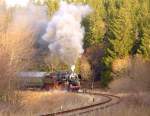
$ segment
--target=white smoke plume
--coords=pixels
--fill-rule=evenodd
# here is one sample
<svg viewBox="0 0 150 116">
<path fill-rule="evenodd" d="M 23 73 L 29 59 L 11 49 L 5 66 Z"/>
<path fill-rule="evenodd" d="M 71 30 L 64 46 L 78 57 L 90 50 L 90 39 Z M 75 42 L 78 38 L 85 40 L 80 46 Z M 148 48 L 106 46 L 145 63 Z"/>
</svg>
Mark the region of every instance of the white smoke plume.
<svg viewBox="0 0 150 116">
<path fill-rule="evenodd" d="M 11 11 L 12 17 L 12 19 L 8 26 L 8 32 L 12 34 L 24 32 L 28 31 L 33 34 L 32 35 L 31 39 L 33 39 L 34 37 L 35 44 L 40 43 L 41 43 L 45 40 L 41 41 L 42 34 L 43 35 L 45 33 L 48 21 L 47 7 L 43 5 L 37 5 L 30 0 L 5 0 L 6 6 L 9 11 Z M 14 7 L 13 8 L 13 9 L 10 8 Z"/>
<path fill-rule="evenodd" d="M 26 27 L 26 29 L 32 27 L 31 32 L 32 30 L 33 34 L 38 34 L 38 30 L 41 31 L 41 26 L 45 25 L 45 29 L 47 24 L 48 18 L 47 11 L 47 7 L 34 4 L 33 0 L 4 0 L 7 8 L 10 12 L 11 11 L 12 16 L 13 16 L 11 21 L 10 24 L 11 25 L 15 26 L 21 29 L 22 26 Z M 12 7 L 14 8 L 9 10 L 9 8 L 12 8 Z"/>
<path fill-rule="evenodd" d="M 77 59 L 79 58 L 84 51 L 83 48 L 83 44 L 84 32 L 85 34 L 84 28 L 81 24 L 82 19 L 86 16 L 92 11 L 90 7 L 88 5 L 76 4 L 71 3 L 69 4 L 65 2 L 61 2 L 60 4 L 60 8 L 58 10 L 53 16 L 51 20 L 49 21 L 46 33 L 43 35 L 43 39 L 50 43 L 49 44 L 48 47 L 52 55 L 59 57 L 61 61 L 62 61 L 68 65 L 70 66 L 75 64 Z"/>
<path fill-rule="evenodd" d="M 56 11 L 49 22 L 48 20 L 47 7 L 43 5 L 38 5 L 34 4 L 33 1 L 38 2 L 39 0 L 5 0 L 6 6 L 8 9 L 12 7 L 13 7 L 12 11 L 12 15 L 13 17 L 11 22 L 8 27 L 9 31 L 13 33 L 13 30 L 18 30 L 22 32 L 28 30 L 26 29 L 31 30 L 33 37 L 34 35 L 35 41 L 42 43 L 45 39 L 48 43 L 48 46 L 46 43 L 40 45 L 44 46 L 47 45 L 46 47 L 50 49 L 50 55 L 58 57 L 61 61 L 65 63 L 69 66 L 73 65 L 77 62 L 76 61 L 84 51 L 83 48 L 83 44 L 84 32 L 85 34 L 84 28 L 81 24 L 82 19 L 86 16 L 92 11 L 90 7 L 87 5 L 79 4 L 75 4 L 71 3 L 69 4 L 65 2 L 60 2 L 60 7 L 57 12 Z M 40 0 L 43 4 L 45 0 Z M 41 47 L 44 48 L 45 51 L 45 47 Z"/>
<path fill-rule="evenodd" d="M 18 6 L 22 7 L 26 7 L 28 5 L 29 1 L 30 0 L 5 0 L 7 7 L 8 8 Z"/>
<path fill-rule="evenodd" d="M 14 12 L 13 13 L 13 18 L 11 23 L 10 24 L 14 26 L 11 28 L 20 28 L 20 30 L 23 26 L 26 29 L 30 29 L 30 30 L 33 34 L 34 36 L 38 36 L 40 32 L 41 33 L 44 30 L 46 30 L 42 28 L 46 28 L 47 22 L 48 20 L 46 10 L 47 10 L 46 8 L 42 6 L 38 6 L 32 4 L 32 3 L 27 6 L 28 7 L 22 8 L 16 8 Z"/>
</svg>

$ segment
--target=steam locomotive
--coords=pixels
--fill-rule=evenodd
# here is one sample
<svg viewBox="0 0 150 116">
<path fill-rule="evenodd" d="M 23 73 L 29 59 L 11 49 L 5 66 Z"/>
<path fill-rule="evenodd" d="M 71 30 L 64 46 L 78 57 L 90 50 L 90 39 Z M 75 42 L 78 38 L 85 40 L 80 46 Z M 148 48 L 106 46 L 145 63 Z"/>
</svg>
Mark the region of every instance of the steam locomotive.
<svg viewBox="0 0 150 116">
<path fill-rule="evenodd" d="M 64 89 L 70 91 L 76 91 L 80 89 L 80 81 L 81 77 L 80 74 L 79 74 L 72 72 L 58 72 L 56 73 L 51 73 L 46 75 L 43 79 L 43 87 L 41 88 L 48 90 L 55 88 Z"/>
<path fill-rule="evenodd" d="M 28 87 L 32 88 L 39 87 L 44 90 L 58 89 L 72 91 L 77 91 L 79 90 L 81 86 L 80 85 L 81 75 L 74 72 L 70 72 L 65 71 L 61 72 L 54 72 L 50 73 L 44 72 L 24 72 L 20 73 L 19 77 L 20 76 L 24 80 L 26 80 L 26 82 L 24 81 L 26 84 L 25 83 L 26 88 Z"/>
</svg>

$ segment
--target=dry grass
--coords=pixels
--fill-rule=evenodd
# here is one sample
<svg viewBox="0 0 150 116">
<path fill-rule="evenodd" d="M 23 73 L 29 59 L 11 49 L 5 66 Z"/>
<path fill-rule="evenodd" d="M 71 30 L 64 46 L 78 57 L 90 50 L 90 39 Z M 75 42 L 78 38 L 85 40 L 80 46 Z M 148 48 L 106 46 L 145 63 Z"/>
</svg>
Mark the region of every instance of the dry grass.
<svg viewBox="0 0 150 116">
<path fill-rule="evenodd" d="M 122 102 L 119 104 L 112 107 L 110 107 L 106 109 L 102 110 L 98 110 L 82 115 L 83 116 L 150 116 L 150 109 L 149 111 L 150 105 L 150 93 L 142 93 L 138 94 L 123 94 L 119 96 L 122 96 Z"/>
<path fill-rule="evenodd" d="M 20 92 L 21 98 L 21 104 L 19 107 L 17 106 L 10 107 L 6 109 L 1 109 L 0 113 L 1 112 L 3 112 L 3 115 L 7 115 L 9 112 L 11 115 L 20 116 L 20 114 L 23 116 L 27 116 L 31 115 L 31 116 L 43 114 L 60 111 L 83 106 L 92 103 L 92 99 L 91 96 L 87 95 L 81 95 L 73 93 L 71 93 L 55 90 L 56 91 L 48 92 L 42 92 L 24 91 Z"/>
<path fill-rule="evenodd" d="M 131 63 L 129 69 L 128 67 L 128 71 L 125 72 L 119 75 L 118 74 L 118 79 L 114 80 L 110 85 L 110 90 L 113 92 L 134 92 L 149 91 L 150 89 L 150 77 L 149 79 L 150 71 L 150 63 L 149 61 L 145 61 L 141 58 L 138 56 L 134 58 Z"/>
<path fill-rule="evenodd" d="M 149 116 L 150 114 L 149 107 L 143 106 L 144 105 L 140 106 L 134 106 L 130 105 L 132 106 L 123 105 L 119 105 L 117 106 L 116 106 L 112 108 L 110 108 L 103 110 L 100 111 L 100 110 L 92 112 L 88 114 L 82 115 L 83 116 Z"/>
<path fill-rule="evenodd" d="M 91 96 L 85 95 L 78 95 L 78 94 L 59 91 L 47 92 L 38 92 L 26 91 L 25 91 L 18 93 L 22 95 L 22 104 L 19 108 L 19 106 L 12 106 L 12 107 L 5 105 L 0 104 L 3 107 L 0 112 L 1 112 L 0 115 L 5 116 L 9 116 L 7 115 L 14 116 L 33 116 L 37 115 L 44 114 L 57 111 L 64 110 L 77 107 L 82 107 L 80 106 L 86 105 L 92 101 Z M 150 114 L 150 109 L 149 111 L 150 106 L 150 102 L 149 104 L 150 98 L 150 94 L 148 93 L 138 93 L 134 94 L 117 94 L 122 97 L 122 102 L 119 104 L 115 106 L 102 110 L 97 110 L 92 112 L 88 112 L 87 114 L 80 115 L 83 116 L 101 116 L 99 115 L 106 116 L 149 116 Z M 61 108 L 62 105 L 62 110 Z"/>
</svg>

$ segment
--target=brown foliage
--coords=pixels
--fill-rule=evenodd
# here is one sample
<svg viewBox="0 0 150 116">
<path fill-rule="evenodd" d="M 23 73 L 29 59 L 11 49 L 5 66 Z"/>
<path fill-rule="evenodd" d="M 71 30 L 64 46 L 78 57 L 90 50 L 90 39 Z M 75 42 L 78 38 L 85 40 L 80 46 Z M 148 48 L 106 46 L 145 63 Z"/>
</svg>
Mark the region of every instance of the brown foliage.
<svg viewBox="0 0 150 116">
<path fill-rule="evenodd" d="M 80 67 L 80 72 L 82 79 L 87 80 L 87 79 L 91 79 L 92 75 L 91 67 L 86 57 L 82 56 L 81 61 L 80 59 L 80 64 L 79 69 Z"/>
<path fill-rule="evenodd" d="M 119 59 L 115 59 L 112 64 L 112 68 L 113 72 L 116 72 L 121 71 L 128 68 L 130 64 L 131 60 L 130 62 L 130 57 L 124 57 L 126 58 Z"/>
<path fill-rule="evenodd" d="M 89 48 L 86 49 L 84 55 L 86 57 L 87 61 L 90 66 L 91 74 L 92 77 L 99 79 L 100 78 L 100 74 L 102 70 L 103 67 L 102 66 L 101 62 L 102 58 L 104 55 L 104 53 L 103 46 L 99 45 L 94 45 L 96 46 L 93 46 Z"/>
<path fill-rule="evenodd" d="M 0 17 L 1 20 L 0 21 L 0 44 L 0 97 L 1 99 L 6 101 L 9 99 L 13 92 L 15 83 L 16 74 L 21 70 L 25 69 L 29 66 L 32 53 L 33 53 L 32 49 L 33 41 L 32 37 L 32 33 L 30 29 L 24 25 L 18 25 L 14 24 L 14 23 L 10 14 L 11 14 L 11 12 L 7 10 L 2 8 L 3 9 L 0 9 L 1 14 Z"/>
<path fill-rule="evenodd" d="M 129 61 L 131 61 L 126 71 L 117 75 L 118 79 L 114 80 L 110 85 L 110 87 L 112 91 L 121 92 L 132 92 L 145 91 L 150 90 L 150 77 L 149 79 L 150 71 L 150 62 L 148 61 L 143 60 L 140 56 L 136 56 Z"/>
</svg>

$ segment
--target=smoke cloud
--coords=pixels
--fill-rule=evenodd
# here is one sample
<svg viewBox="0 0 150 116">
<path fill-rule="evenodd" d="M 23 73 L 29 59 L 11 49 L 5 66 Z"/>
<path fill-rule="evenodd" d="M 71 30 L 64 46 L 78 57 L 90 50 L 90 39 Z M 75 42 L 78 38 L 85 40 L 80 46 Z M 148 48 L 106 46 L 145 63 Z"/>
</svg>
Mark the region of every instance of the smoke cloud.
<svg viewBox="0 0 150 116">
<path fill-rule="evenodd" d="M 29 2 L 29 0 L 5 0 L 6 4 L 8 8 L 11 7 L 17 6 L 26 7 Z"/>
<path fill-rule="evenodd" d="M 30 4 L 25 8 L 16 8 L 13 12 L 13 17 L 9 27 L 11 27 L 14 31 L 14 28 L 22 29 L 26 29 L 24 31 L 27 29 L 31 29 L 29 30 L 31 31 L 33 36 L 35 36 L 35 38 L 42 38 L 38 36 L 41 35 L 42 31 L 44 34 L 43 30 L 45 30 L 47 23 L 48 20 L 46 10 L 47 10 L 46 8 L 42 6 L 43 7 L 39 6 L 36 6 L 31 3 L 32 4 Z"/>
<path fill-rule="evenodd" d="M 83 48 L 83 44 L 84 32 L 85 34 L 84 28 L 81 24 L 82 19 L 86 16 L 91 12 L 91 8 L 87 5 L 72 4 L 74 3 L 69 4 L 65 2 L 61 2 L 60 5 L 60 7 L 57 12 L 53 15 L 51 20 L 49 21 L 48 26 L 46 32 L 43 36 L 42 38 L 48 42 L 49 43 L 48 47 L 50 51 L 51 55 L 53 55 L 60 58 L 60 60 L 70 66 L 71 65 L 75 64 L 76 61 L 84 51 Z"/>
<path fill-rule="evenodd" d="M 43 52 L 43 48 L 45 50 L 47 44 L 45 44 L 45 41 L 41 39 L 43 34 L 45 33 L 48 22 L 48 20 L 47 7 L 43 5 L 37 5 L 32 2 L 28 0 L 21 0 L 21 2 L 17 1 L 5 0 L 7 10 L 12 12 L 11 13 L 12 17 L 10 22 L 9 23 L 7 28 L 9 33 L 14 35 L 15 34 L 26 32 L 27 33 L 28 31 L 31 36 L 31 40 L 32 38 L 35 43 L 35 46 L 38 46 L 38 49 L 41 51 L 39 52 Z M 38 57 L 39 51 L 38 52 L 36 57 Z M 13 6 L 13 10 L 12 8 Z M 4 7 L 4 4 L 3 5 Z"/>
<path fill-rule="evenodd" d="M 14 9 L 10 9 L 12 13 L 12 21 L 9 23 L 8 28 L 8 32 L 13 33 L 15 29 L 16 30 L 23 32 L 27 30 L 31 33 L 32 32 L 33 37 L 31 37 L 31 39 L 35 39 L 34 41 L 40 46 L 37 46 L 43 48 L 40 52 L 44 50 L 47 51 L 48 47 L 49 49 L 49 54 L 52 56 L 56 56 L 60 60 L 69 66 L 73 65 L 77 62 L 76 61 L 81 55 L 84 51 L 83 47 L 83 43 L 84 33 L 85 33 L 84 28 L 81 24 L 82 19 L 86 16 L 92 11 L 90 7 L 87 5 L 79 4 L 75 4 L 71 3 L 69 4 L 65 2 L 60 2 L 60 6 L 57 12 L 56 11 L 49 22 L 48 20 L 48 16 L 47 11 L 48 13 L 48 9 L 46 6 L 33 4 L 30 0 L 24 0 L 20 2 L 20 0 L 15 0 L 17 1 L 11 0 L 5 0 L 6 4 L 6 6 L 8 9 L 12 7 Z"/>
</svg>

